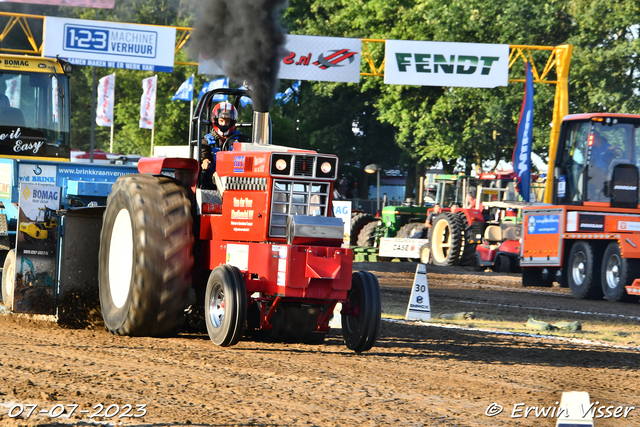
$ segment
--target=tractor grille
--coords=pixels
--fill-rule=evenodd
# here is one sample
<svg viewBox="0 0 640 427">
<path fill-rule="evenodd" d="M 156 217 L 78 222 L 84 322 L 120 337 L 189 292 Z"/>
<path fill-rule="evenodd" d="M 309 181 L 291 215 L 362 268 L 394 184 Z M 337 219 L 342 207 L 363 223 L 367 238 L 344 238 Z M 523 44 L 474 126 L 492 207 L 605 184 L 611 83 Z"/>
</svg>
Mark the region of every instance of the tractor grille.
<svg viewBox="0 0 640 427">
<path fill-rule="evenodd" d="M 305 176 L 309 177 L 313 176 L 314 164 L 315 157 L 309 157 L 295 156 L 294 176 Z"/>
<path fill-rule="evenodd" d="M 247 190 L 262 191 L 266 191 L 267 187 L 267 182 L 266 178 L 250 177 L 234 177 L 236 176 L 227 178 L 226 189 L 231 190 Z"/>
<path fill-rule="evenodd" d="M 296 215 L 327 216 L 327 208 L 329 197 L 330 184 L 326 183 L 282 180 L 274 180 L 273 186 L 269 234 L 270 237 L 280 237 L 284 238 L 286 234 L 286 222 L 288 215 Z"/>
</svg>

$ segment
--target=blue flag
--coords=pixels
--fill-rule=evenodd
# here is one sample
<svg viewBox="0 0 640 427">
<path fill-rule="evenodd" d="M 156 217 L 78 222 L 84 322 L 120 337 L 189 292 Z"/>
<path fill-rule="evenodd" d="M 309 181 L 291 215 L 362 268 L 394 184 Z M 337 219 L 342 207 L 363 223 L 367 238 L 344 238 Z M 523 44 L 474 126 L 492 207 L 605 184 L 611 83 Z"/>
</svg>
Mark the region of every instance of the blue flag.
<svg viewBox="0 0 640 427">
<path fill-rule="evenodd" d="M 533 85 L 533 77 L 531 69 L 531 63 L 527 61 L 526 70 L 526 76 L 525 91 L 517 132 L 517 141 L 512 160 L 514 170 L 518 176 L 517 188 L 524 201 L 529 202 L 530 196 L 531 172 L 532 135 L 533 123 L 534 92 Z"/>
<path fill-rule="evenodd" d="M 202 89 L 199 94 L 198 101 L 206 93 L 215 89 L 220 88 L 228 88 L 228 82 L 227 78 L 222 78 L 213 80 L 204 84 Z M 216 95 L 213 99 L 213 101 L 227 101 L 227 95 Z"/>
<path fill-rule="evenodd" d="M 281 101 L 284 103 L 286 103 L 293 99 L 294 95 L 298 92 L 301 81 L 299 80 L 293 84 L 292 87 L 287 88 L 284 93 L 276 93 L 275 98 L 276 100 Z"/>
<path fill-rule="evenodd" d="M 171 101 L 177 100 L 190 101 L 193 99 L 193 74 L 191 77 L 181 84 L 174 96 L 171 99 Z"/>
</svg>

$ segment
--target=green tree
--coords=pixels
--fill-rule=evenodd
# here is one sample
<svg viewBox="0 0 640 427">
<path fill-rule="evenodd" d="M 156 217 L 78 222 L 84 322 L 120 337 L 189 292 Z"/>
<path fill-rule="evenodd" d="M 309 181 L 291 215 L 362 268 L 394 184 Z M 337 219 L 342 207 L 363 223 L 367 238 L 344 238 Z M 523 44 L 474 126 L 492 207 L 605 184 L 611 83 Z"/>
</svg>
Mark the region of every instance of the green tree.
<svg viewBox="0 0 640 427">
<path fill-rule="evenodd" d="M 605 111 L 637 114 L 640 109 L 640 41 L 639 37 L 640 5 L 637 1 L 629 0 L 612 1 L 608 0 L 576 0 L 571 3 L 571 11 L 576 23 L 576 31 L 569 41 L 575 47 L 571 67 L 571 112 L 576 113 Z"/>
</svg>

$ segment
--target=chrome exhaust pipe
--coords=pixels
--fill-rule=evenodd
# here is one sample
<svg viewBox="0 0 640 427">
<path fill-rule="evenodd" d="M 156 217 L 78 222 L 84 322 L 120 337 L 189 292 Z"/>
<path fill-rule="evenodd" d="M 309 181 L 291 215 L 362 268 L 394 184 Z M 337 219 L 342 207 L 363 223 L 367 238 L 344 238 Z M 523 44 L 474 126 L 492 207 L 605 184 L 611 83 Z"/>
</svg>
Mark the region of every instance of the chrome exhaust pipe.
<svg viewBox="0 0 640 427">
<path fill-rule="evenodd" d="M 270 116 L 268 112 L 263 112 L 253 111 L 253 118 L 252 142 L 256 144 L 267 145 L 271 144 L 271 121 Z"/>
</svg>

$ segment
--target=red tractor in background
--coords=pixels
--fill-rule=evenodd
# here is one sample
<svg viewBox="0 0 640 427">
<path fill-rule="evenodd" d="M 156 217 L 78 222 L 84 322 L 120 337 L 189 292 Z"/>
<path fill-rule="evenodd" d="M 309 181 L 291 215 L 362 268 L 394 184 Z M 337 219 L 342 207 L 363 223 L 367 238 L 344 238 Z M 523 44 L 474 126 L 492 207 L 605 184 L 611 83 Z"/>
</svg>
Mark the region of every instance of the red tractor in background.
<svg viewBox="0 0 640 427">
<path fill-rule="evenodd" d="M 516 201 L 517 193 L 514 187 L 515 173 L 483 173 L 476 177 L 468 177 L 453 175 L 437 176 L 438 188 L 436 199 L 443 207 L 442 212 L 434 220 L 428 247 L 423 248 L 423 254 L 430 253 L 430 261 L 437 265 L 451 265 L 474 266 L 479 270 L 490 268 L 502 272 L 517 271 L 520 246 L 518 234 L 517 215 L 520 208 L 529 204 Z M 467 195 L 473 194 L 476 204 L 468 207 Z M 426 263 L 426 256 L 422 256 L 422 261 Z"/>
<path fill-rule="evenodd" d="M 238 89 L 218 89 L 204 95 L 198 104 L 192 122 L 192 155 L 190 159 L 160 158 L 141 159 L 138 165 L 139 174 L 120 177 L 113 187 L 104 215 L 100 251 L 100 299 L 105 325 L 114 334 L 141 336 L 171 335 L 179 332 L 190 286 L 194 289 L 197 303 L 204 305 L 205 322 L 210 338 L 217 346 L 235 345 L 245 333 L 280 340 L 318 343 L 324 340 L 336 303 L 342 303 L 342 330 L 346 347 L 357 352 L 369 350 L 374 344 L 379 333 L 381 314 L 381 296 L 377 277 L 365 271 L 352 273 L 353 251 L 342 247 L 344 226 L 342 220 L 331 216 L 333 184 L 337 176 L 338 160 L 336 156 L 271 144 L 270 118 L 267 112 L 253 112 L 253 123 L 239 123 L 238 127 L 252 127 L 252 143 L 234 143 L 232 151 L 219 151 L 216 158 L 215 189 L 200 177 L 200 148 L 204 135 L 212 130 L 211 114 L 215 94 L 235 97 L 234 105 L 239 109 L 241 96 L 250 97 L 250 92 Z"/>
</svg>

